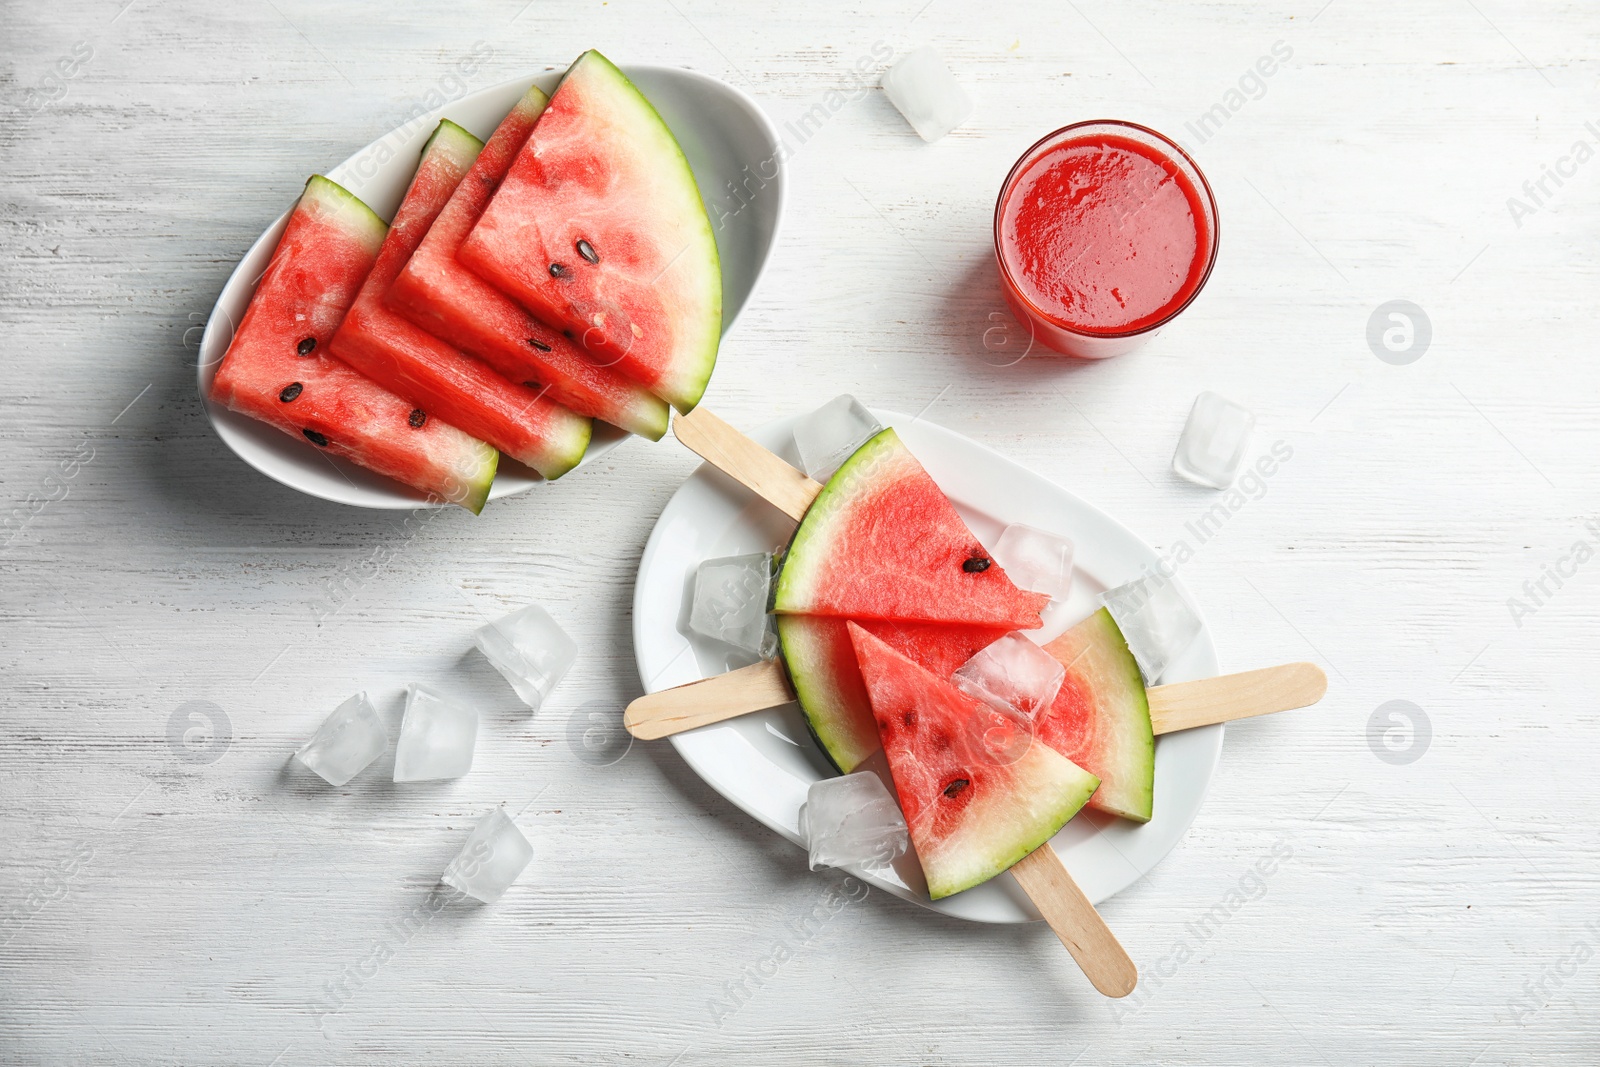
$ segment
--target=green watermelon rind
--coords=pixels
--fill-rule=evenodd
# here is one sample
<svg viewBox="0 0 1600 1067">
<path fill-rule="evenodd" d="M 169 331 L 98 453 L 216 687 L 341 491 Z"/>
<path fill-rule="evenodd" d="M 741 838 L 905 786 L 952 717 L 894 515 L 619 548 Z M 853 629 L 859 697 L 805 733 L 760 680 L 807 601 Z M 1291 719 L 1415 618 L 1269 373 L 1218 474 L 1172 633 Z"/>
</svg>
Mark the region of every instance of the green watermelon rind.
<svg viewBox="0 0 1600 1067">
<path fill-rule="evenodd" d="M 1124 744 L 1131 750 L 1133 769 L 1140 779 L 1137 787 L 1117 791 L 1101 788 L 1090 802 L 1091 807 L 1140 823 L 1149 822 L 1153 815 L 1154 771 L 1154 738 L 1147 693 L 1138 664 L 1108 609 L 1102 607 L 1077 627 L 1087 631 L 1105 669 L 1100 674 L 1115 685 L 1116 693 L 1107 686 L 1096 686 L 1096 694 L 1101 697 L 1101 710 L 1113 710 L 1106 706 L 1116 701 L 1120 713 L 1097 715 L 1102 724 L 1115 720 L 1124 732 Z"/>
<path fill-rule="evenodd" d="M 568 419 L 569 429 L 561 442 L 562 449 L 546 460 L 538 472 L 546 481 L 553 481 L 565 475 L 580 465 L 592 440 L 593 423 L 590 418 L 574 414 Z"/>
<path fill-rule="evenodd" d="M 677 171 L 698 210 L 684 224 L 705 239 L 702 244 L 709 254 L 708 270 L 714 284 L 707 310 L 706 340 L 692 365 L 678 370 L 660 391 L 679 412 L 686 414 L 698 404 L 712 376 L 719 350 L 722 321 L 722 290 L 720 256 L 710 219 L 689 162 L 671 129 L 650 102 L 614 63 L 598 51 L 592 50 L 579 57 L 568 71 L 569 75 L 587 60 L 596 65 L 617 92 L 636 102 L 646 121 L 635 126 L 634 133 L 655 134 L 653 151 L 663 171 Z"/>
<path fill-rule="evenodd" d="M 479 462 L 474 469 L 459 472 L 461 491 L 446 498 L 447 502 L 464 507 L 475 515 L 480 514 L 486 504 L 497 470 L 500 453 L 491 446 L 483 443 Z"/>
<path fill-rule="evenodd" d="M 897 456 L 902 447 L 893 427 L 884 429 L 862 444 L 831 476 L 806 513 L 790 542 L 774 590 L 774 611 L 782 615 L 786 610 L 801 614 L 805 606 L 813 602 L 818 577 L 816 564 L 827 558 L 826 546 L 821 544 L 836 534 L 831 520 L 842 504 L 849 503 L 850 491 L 862 479 L 871 477 L 879 462 Z M 820 544 L 823 550 L 813 551 Z"/>
<path fill-rule="evenodd" d="M 831 702 L 821 679 L 822 667 L 811 654 L 802 636 L 805 616 L 779 616 L 775 619 L 781 653 L 780 660 L 784 665 L 791 687 L 799 703 L 809 732 L 832 766 L 842 774 L 851 773 L 872 751 L 867 752 L 847 767 L 845 755 L 849 748 L 830 728 L 836 719 L 818 713 L 818 709 L 830 706 Z"/>
<path fill-rule="evenodd" d="M 472 154 L 466 161 L 468 166 L 484 146 L 484 142 L 461 126 L 448 119 L 442 119 L 431 133 L 422 146 L 419 157 L 426 157 L 437 141 L 441 142 L 441 147 L 447 147 L 451 141 L 457 142 L 455 146 Z"/>
<path fill-rule="evenodd" d="M 333 221 L 357 239 L 369 246 L 374 257 L 387 234 L 388 224 L 363 201 L 338 183 L 320 174 L 314 174 L 308 179 L 299 203 L 315 211 L 323 221 Z"/>
</svg>

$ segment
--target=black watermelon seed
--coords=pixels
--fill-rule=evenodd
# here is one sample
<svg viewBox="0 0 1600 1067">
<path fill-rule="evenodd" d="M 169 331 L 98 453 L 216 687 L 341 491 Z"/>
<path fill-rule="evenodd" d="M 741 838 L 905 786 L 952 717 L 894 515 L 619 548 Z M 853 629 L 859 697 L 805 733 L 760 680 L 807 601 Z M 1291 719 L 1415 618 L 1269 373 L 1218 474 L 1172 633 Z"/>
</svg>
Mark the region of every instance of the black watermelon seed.
<svg viewBox="0 0 1600 1067">
<path fill-rule="evenodd" d="M 303 384 L 299 382 L 294 382 L 283 388 L 279 395 L 280 401 L 286 403 L 293 401 L 303 392 Z"/>
<path fill-rule="evenodd" d="M 962 567 L 963 571 L 967 573 L 979 573 L 985 571 L 990 567 L 992 562 L 989 558 L 981 557 L 968 558 L 963 562 Z"/>
<path fill-rule="evenodd" d="M 536 339 L 530 338 L 526 340 L 528 344 L 537 349 L 544 352 L 551 352 L 553 347 Z"/>
<path fill-rule="evenodd" d="M 321 433 L 310 429 L 304 429 L 302 432 L 305 437 L 313 443 L 319 446 L 326 447 L 329 443 L 329 439 Z"/>
<path fill-rule="evenodd" d="M 551 263 L 548 269 L 551 276 L 558 279 L 566 277 L 570 274 L 570 269 L 561 263 Z"/>
<path fill-rule="evenodd" d="M 419 428 L 423 427 L 427 419 L 426 413 L 421 409 L 413 409 L 408 418 L 409 425 L 414 428 Z"/>
<path fill-rule="evenodd" d="M 954 798 L 970 785 L 969 780 L 957 778 L 944 788 L 943 793 L 947 798 Z"/>
<path fill-rule="evenodd" d="M 586 239 L 579 239 L 576 243 L 576 248 L 579 254 L 587 261 L 592 264 L 597 264 L 599 261 L 599 257 L 591 244 Z"/>
<path fill-rule="evenodd" d="M 563 330 L 562 332 L 564 337 L 565 337 L 570 341 L 576 342 L 576 339 L 573 334 L 571 330 Z"/>
<path fill-rule="evenodd" d="M 296 349 L 297 353 L 300 357 L 306 357 L 311 355 L 315 350 L 317 343 L 315 337 L 308 336 L 299 342 Z"/>
<path fill-rule="evenodd" d="M 914 711 L 905 711 L 902 716 L 902 722 L 905 727 L 910 728 L 914 726 L 916 722 L 916 715 Z"/>
</svg>

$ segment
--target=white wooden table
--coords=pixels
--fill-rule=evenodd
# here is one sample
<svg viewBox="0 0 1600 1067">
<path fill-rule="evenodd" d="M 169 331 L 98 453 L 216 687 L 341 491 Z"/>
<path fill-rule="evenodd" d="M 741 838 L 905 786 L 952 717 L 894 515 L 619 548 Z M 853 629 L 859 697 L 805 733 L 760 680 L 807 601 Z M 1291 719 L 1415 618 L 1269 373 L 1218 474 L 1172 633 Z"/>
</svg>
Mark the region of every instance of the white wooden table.
<svg viewBox="0 0 1600 1067">
<path fill-rule="evenodd" d="M 1577 3 L 1532 10 L 1501 0 L 1260 4 L 957 3 L 482 2 L 418 12 L 391 4 L 6 3 L 0 134 L 0 325 L 5 329 L 2 499 L 32 515 L 0 552 L 0 1060 L 9 1063 L 1301 1063 L 1595 1063 L 1600 940 L 1596 696 L 1600 514 L 1596 279 L 1600 23 Z M 637 745 L 607 766 L 570 740 L 639 693 L 628 635 L 632 574 L 656 512 L 695 462 L 678 444 L 635 442 L 545 491 L 421 524 L 304 499 L 245 468 L 213 436 L 193 390 L 193 341 L 234 261 L 305 180 L 397 123 L 414 102 L 565 64 L 590 45 L 624 61 L 691 64 L 750 89 L 781 125 L 842 93 L 844 102 L 794 155 L 792 205 L 775 264 L 725 349 L 707 403 L 747 426 L 851 391 L 876 406 L 917 411 L 996 447 L 1108 509 L 1163 550 L 1194 549 L 1181 574 L 1206 611 L 1228 670 L 1311 657 L 1334 683 L 1318 710 L 1231 727 L 1212 793 L 1186 841 L 1148 877 L 1103 907 L 1145 976 L 1133 1001 L 1100 999 L 1043 926 L 992 928 L 948 920 L 877 892 L 858 899 L 702 785 L 666 745 Z M 1144 351 L 1099 365 L 1010 359 L 988 244 L 994 191 L 1017 153 L 1056 125 L 1108 115 L 1142 121 L 1183 139 L 1212 178 L 1224 220 L 1220 264 L 1199 303 Z M 394 722 L 408 680 L 461 687 L 486 711 L 477 767 L 457 784 L 400 790 L 384 783 L 392 754 L 345 790 L 320 789 L 285 761 L 337 701 L 364 687 Z M 1189 402 L 1209 388 L 1257 411 L 1259 451 L 1285 441 L 1294 458 L 1204 538 L 1193 532 L 1219 496 L 1178 481 L 1166 467 Z M 474 626 L 531 598 L 546 603 L 583 645 L 582 659 L 550 708 L 530 720 L 469 643 Z M 504 801 L 536 847 L 534 866 L 498 906 L 431 910 L 431 888 L 479 812 Z M 979 101 L 971 124 L 932 147 L 918 142 L 875 87 L 881 54 L 936 44 Z M 1370 316 L 1396 298 L 1424 309 L 1432 343 L 1407 366 L 1379 360 L 1366 340 Z M 319 626 L 315 607 L 344 575 L 354 595 Z M 1276 47 L 1291 56 L 1258 82 L 1247 73 Z"/>
</svg>

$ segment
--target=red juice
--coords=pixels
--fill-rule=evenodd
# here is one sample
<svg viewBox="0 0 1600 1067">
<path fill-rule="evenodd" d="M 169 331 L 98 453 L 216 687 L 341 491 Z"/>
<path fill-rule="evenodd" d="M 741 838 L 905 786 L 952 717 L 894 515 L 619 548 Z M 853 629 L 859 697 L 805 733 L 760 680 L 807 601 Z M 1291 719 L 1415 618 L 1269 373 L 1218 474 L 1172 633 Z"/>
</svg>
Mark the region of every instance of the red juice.
<svg viewBox="0 0 1600 1067">
<path fill-rule="evenodd" d="M 1100 121 L 1066 127 L 1035 144 L 1014 166 L 997 201 L 995 223 L 996 252 L 1007 302 L 1038 340 L 1065 354 L 1087 358 L 1111 356 L 1136 346 L 1184 309 L 1202 287 L 1214 263 L 1217 245 L 1216 206 L 1201 171 L 1178 146 L 1153 131 L 1128 123 Z"/>
</svg>

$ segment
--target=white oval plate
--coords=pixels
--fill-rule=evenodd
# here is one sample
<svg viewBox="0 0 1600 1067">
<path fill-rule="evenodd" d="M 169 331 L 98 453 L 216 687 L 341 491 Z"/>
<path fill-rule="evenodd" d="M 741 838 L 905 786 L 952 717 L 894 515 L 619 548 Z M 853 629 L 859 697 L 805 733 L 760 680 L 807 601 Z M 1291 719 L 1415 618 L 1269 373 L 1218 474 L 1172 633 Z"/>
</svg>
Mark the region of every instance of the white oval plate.
<svg viewBox="0 0 1600 1067">
<path fill-rule="evenodd" d="M 687 156 L 713 221 L 722 269 L 725 336 L 748 300 L 773 248 L 785 205 L 787 184 L 777 132 L 755 100 L 715 77 L 680 68 L 631 64 L 622 68 L 667 121 Z M 217 368 L 287 222 L 287 210 L 256 240 L 225 284 L 200 340 L 197 380 L 201 397 L 217 434 L 248 464 L 282 484 L 323 499 L 370 508 L 405 509 L 430 506 L 421 493 L 293 439 L 278 430 L 212 403 L 207 396 Z M 414 173 L 421 147 L 441 118 L 448 118 L 485 139 L 533 83 L 553 93 L 561 71 L 509 81 L 468 95 L 389 132 L 326 173 L 386 218 L 392 217 Z M 488 499 L 524 492 L 544 480 L 527 468 L 503 458 Z M 601 422 L 583 462 L 599 458 L 630 435 Z M 729 201 L 729 188 L 745 189 L 749 198 Z M 750 175 L 758 175 L 759 189 L 749 188 Z"/>
<path fill-rule="evenodd" d="M 1050 607 L 1038 639 L 1047 641 L 1095 610 L 1099 593 L 1156 567 L 1157 553 L 1104 512 L 981 444 L 922 419 L 877 410 L 879 422 L 894 428 L 950 498 L 980 541 L 991 546 L 1008 523 L 1022 522 L 1063 533 L 1076 541 L 1074 584 L 1068 602 Z M 688 632 L 686 596 L 697 564 L 707 558 L 773 549 L 787 542 L 795 524 L 712 467 L 703 464 L 668 501 L 645 547 L 636 584 L 633 608 L 633 638 L 643 687 L 648 693 L 698 680 L 750 662 Z M 1144 826 L 1085 810 L 1053 838 L 1054 847 L 1090 900 L 1098 903 L 1136 881 L 1173 848 L 1196 816 L 1220 754 L 1224 727 L 1216 725 L 1157 738 L 1154 819 Z M 792 704 L 678 734 L 670 739 L 696 773 L 730 801 L 783 837 L 803 847 L 797 817 L 811 783 L 836 773 L 811 737 L 797 705 Z M 977 921 L 1007 923 L 1039 920 L 1040 916 L 1009 874 L 941 901 L 929 901 L 915 859 L 908 856 L 891 871 L 854 873 L 879 888 L 943 913 Z M 1209 631 L 1203 626 L 1195 643 L 1169 667 L 1164 682 L 1214 676 L 1218 667 Z M 750 436 L 794 464 L 793 417 L 766 425 Z"/>
</svg>

